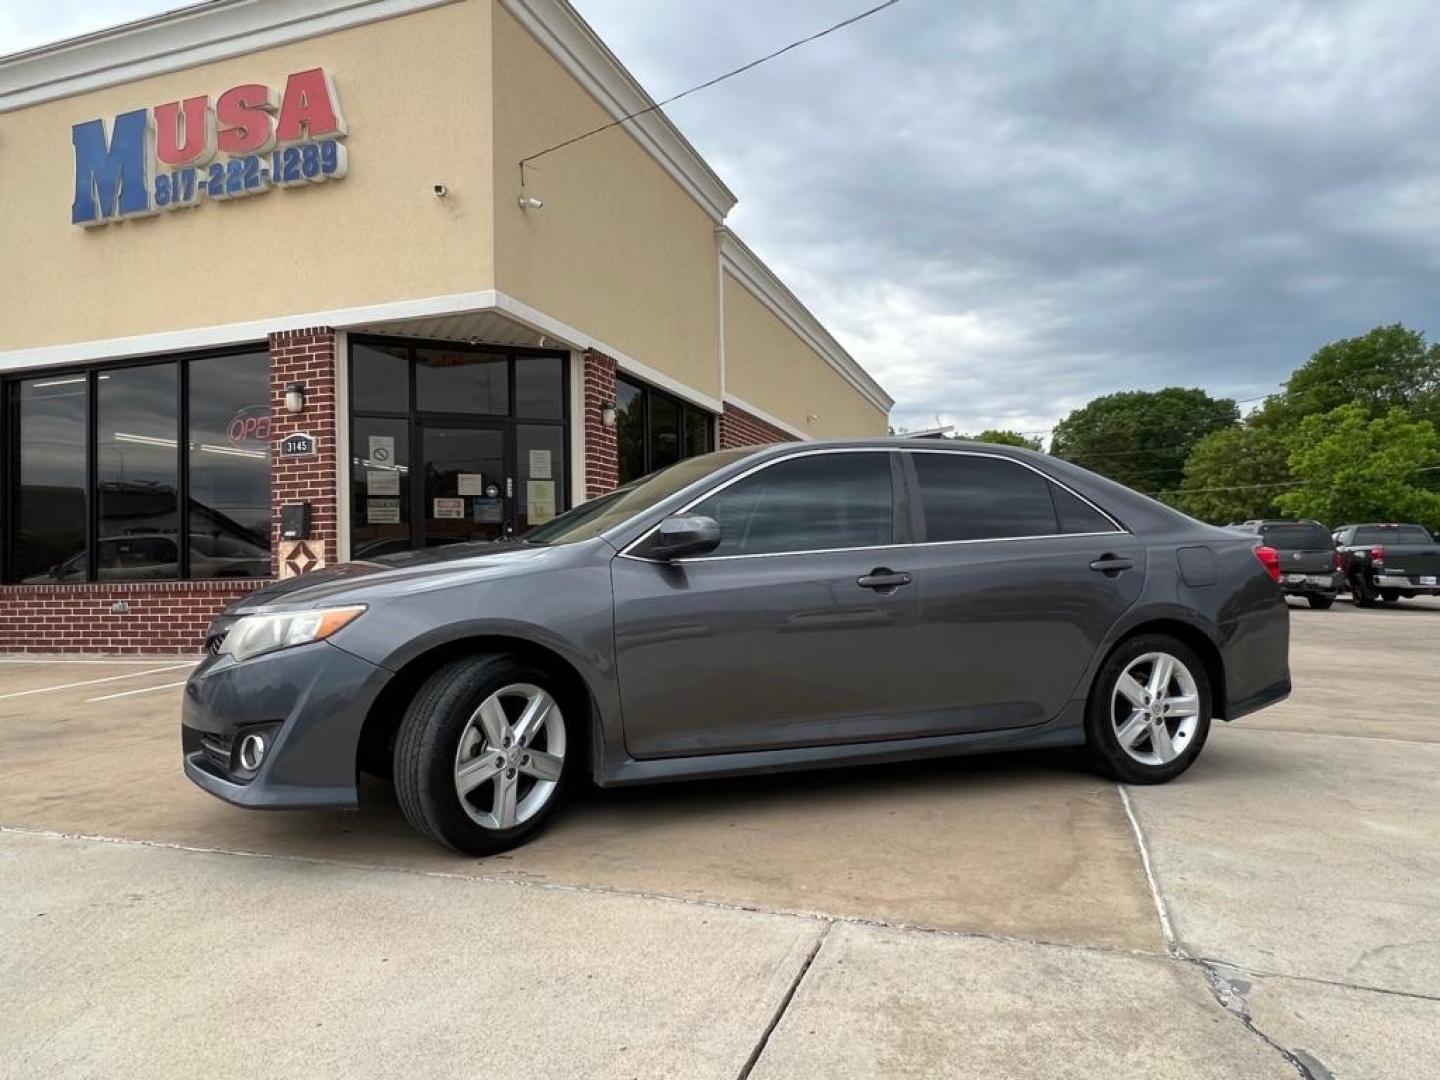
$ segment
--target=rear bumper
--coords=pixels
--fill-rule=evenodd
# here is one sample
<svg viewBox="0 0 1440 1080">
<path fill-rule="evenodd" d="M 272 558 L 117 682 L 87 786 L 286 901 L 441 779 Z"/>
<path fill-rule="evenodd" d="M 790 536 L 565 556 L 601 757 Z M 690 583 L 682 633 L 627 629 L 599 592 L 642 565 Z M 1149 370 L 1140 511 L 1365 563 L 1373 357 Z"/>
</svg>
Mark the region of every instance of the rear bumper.
<svg viewBox="0 0 1440 1080">
<path fill-rule="evenodd" d="M 1394 589 L 1417 595 L 1433 595 L 1440 594 L 1440 575 L 1436 578 L 1437 584 L 1421 584 L 1419 576 L 1378 573 L 1371 573 L 1372 586 L 1376 589 Z"/>
<path fill-rule="evenodd" d="M 240 806 L 271 809 L 356 806 L 356 755 L 359 737 L 369 707 L 391 674 L 324 641 L 277 652 L 238 663 L 225 656 L 207 658 L 191 676 L 184 691 L 181 732 L 184 774 L 214 796 Z M 239 745 L 245 734 L 263 735 L 267 748 L 259 767 L 251 772 L 241 767 Z"/>
<path fill-rule="evenodd" d="M 1283 576 L 1280 585 L 1286 595 L 1308 596 L 1319 595 L 1334 597 L 1340 589 L 1343 579 L 1339 573 L 1328 573 L 1324 574 L 1306 574 L 1303 581 L 1286 580 Z"/>
</svg>

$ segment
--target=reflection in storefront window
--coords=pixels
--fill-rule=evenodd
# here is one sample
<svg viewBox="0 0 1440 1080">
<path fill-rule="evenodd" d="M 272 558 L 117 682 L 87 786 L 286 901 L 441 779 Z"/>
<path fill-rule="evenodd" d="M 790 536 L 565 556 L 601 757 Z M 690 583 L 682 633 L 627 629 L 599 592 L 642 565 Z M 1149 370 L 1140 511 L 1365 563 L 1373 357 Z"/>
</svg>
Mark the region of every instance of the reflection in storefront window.
<svg viewBox="0 0 1440 1080">
<path fill-rule="evenodd" d="M 14 511 L 10 540 L 12 579 L 25 581 L 83 580 L 86 572 L 85 432 L 87 419 L 87 376 L 52 376 L 23 382 L 16 387 L 14 415 L 19 429 L 17 484 L 13 504 Z"/>
<path fill-rule="evenodd" d="M 686 458 L 709 452 L 713 449 L 712 414 L 650 387 L 618 377 L 616 385 L 617 438 L 619 481 L 623 484 Z"/>
<path fill-rule="evenodd" d="M 269 370 L 267 353 L 257 352 L 117 367 L 27 380 L 10 387 L 18 468 L 14 474 L 6 580 L 34 583 L 233 577 L 261 578 L 270 576 Z M 93 460 L 86 441 L 91 407 L 94 411 Z M 188 401 L 180 402 L 182 373 L 189 379 Z M 182 522 L 188 517 L 189 541 L 181 542 Z M 87 473 L 93 470 L 93 486 L 87 491 Z"/>
<path fill-rule="evenodd" d="M 97 383 L 96 475 L 98 500 L 97 581 L 179 577 L 178 389 L 175 363 L 114 370 Z"/>
<path fill-rule="evenodd" d="M 189 368 L 189 486 L 188 517 L 191 576 L 195 578 L 262 578 L 270 575 L 270 430 L 268 354 L 258 352 L 245 355 L 218 357 L 192 361 Z"/>
</svg>

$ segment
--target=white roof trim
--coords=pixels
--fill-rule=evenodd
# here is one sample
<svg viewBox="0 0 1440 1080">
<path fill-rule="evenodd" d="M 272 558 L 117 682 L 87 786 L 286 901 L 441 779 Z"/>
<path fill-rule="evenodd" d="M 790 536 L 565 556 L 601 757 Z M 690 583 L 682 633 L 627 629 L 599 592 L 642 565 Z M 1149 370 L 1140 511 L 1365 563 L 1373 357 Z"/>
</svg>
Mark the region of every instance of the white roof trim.
<svg viewBox="0 0 1440 1080">
<path fill-rule="evenodd" d="M 447 4 L 457 0 L 212 0 L 0 58 L 0 113 L 76 94 L 239 55 L 347 28 Z"/>
<path fill-rule="evenodd" d="M 822 359 L 875 407 L 887 414 L 895 402 L 833 337 L 819 321 L 760 259 L 731 230 L 721 228 L 720 233 L 722 268 L 743 285 L 816 352 Z"/>
<path fill-rule="evenodd" d="M 566 0 L 498 0 L 506 9 L 616 120 L 656 105 L 649 95 Z M 660 109 L 621 125 L 718 222 L 723 220 L 738 199 Z"/>
<path fill-rule="evenodd" d="M 724 409 L 720 399 L 689 386 L 583 332 L 497 290 L 480 290 L 362 306 L 271 317 L 257 320 L 0 352 L 0 375 L 60 365 L 173 353 L 265 341 L 270 333 L 326 326 L 338 330 L 382 331 L 390 324 L 482 311 L 497 311 L 572 349 L 593 349 L 615 359 L 618 368 L 716 414 Z"/>
</svg>

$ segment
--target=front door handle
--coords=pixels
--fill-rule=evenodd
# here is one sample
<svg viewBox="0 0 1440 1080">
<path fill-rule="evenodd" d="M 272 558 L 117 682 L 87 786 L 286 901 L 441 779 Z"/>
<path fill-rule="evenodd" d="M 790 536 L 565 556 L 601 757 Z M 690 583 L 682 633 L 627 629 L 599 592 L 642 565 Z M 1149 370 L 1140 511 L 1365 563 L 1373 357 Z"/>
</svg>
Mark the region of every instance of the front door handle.
<svg viewBox="0 0 1440 1080">
<path fill-rule="evenodd" d="M 1100 572 L 1113 577 L 1126 570 L 1133 569 L 1134 563 L 1132 559 L 1111 554 L 1106 554 L 1088 564 L 1092 571 Z"/>
<path fill-rule="evenodd" d="M 857 578 L 857 586 L 884 593 L 893 592 L 896 588 L 910 584 L 912 580 L 911 575 L 905 572 L 894 572 L 882 566 L 873 570 L 868 574 Z"/>
</svg>

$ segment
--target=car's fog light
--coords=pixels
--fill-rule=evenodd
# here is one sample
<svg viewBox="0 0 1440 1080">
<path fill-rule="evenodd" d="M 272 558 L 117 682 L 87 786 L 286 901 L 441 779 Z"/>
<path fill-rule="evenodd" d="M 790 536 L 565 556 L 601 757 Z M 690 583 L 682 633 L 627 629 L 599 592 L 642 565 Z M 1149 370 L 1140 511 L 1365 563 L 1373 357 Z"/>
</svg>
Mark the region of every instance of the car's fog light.
<svg viewBox="0 0 1440 1080">
<path fill-rule="evenodd" d="M 252 772 L 258 770 L 268 749 L 267 741 L 263 735 L 254 733 L 244 735 L 239 744 L 237 758 L 239 766 L 246 771 Z"/>
</svg>

